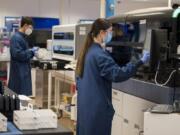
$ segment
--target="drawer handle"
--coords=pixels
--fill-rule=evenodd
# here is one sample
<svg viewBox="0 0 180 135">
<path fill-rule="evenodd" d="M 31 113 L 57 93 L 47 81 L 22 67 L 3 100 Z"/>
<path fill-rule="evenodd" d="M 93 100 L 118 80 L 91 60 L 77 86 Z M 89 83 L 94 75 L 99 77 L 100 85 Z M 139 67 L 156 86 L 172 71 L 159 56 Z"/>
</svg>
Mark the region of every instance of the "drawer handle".
<svg viewBox="0 0 180 135">
<path fill-rule="evenodd" d="M 114 95 L 118 95 L 118 93 L 117 92 L 113 92 Z"/>
<path fill-rule="evenodd" d="M 126 119 L 124 119 L 124 123 L 128 123 L 127 124 L 130 122 Z"/>
<path fill-rule="evenodd" d="M 140 131 L 139 134 L 140 135 L 144 135 L 144 131 Z"/>
<path fill-rule="evenodd" d="M 140 126 L 136 124 L 134 124 L 134 128 L 139 130 L 140 128 Z"/>
</svg>

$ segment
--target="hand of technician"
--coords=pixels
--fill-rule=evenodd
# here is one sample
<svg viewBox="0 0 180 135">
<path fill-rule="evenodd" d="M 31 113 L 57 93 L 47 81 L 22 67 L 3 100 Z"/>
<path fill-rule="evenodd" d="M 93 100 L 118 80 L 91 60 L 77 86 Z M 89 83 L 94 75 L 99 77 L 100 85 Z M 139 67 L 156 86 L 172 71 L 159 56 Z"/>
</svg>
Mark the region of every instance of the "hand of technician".
<svg viewBox="0 0 180 135">
<path fill-rule="evenodd" d="M 149 62 L 150 58 L 150 52 L 148 51 L 143 51 L 143 55 L 141 59 L 141 61 L 145 64 Z"/>
<path fill-rule="evenodd" d="M 35 55 L 39 49 L 39 47 L 33 47 L 31 50 L 34 54 Z"/>
</svg>

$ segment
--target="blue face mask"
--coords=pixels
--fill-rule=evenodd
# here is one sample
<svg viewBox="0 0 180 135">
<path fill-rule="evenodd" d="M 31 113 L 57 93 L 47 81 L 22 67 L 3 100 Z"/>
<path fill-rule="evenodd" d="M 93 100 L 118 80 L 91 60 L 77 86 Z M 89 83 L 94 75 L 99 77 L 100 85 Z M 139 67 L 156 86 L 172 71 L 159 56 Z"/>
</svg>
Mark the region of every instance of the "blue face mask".
<svg viewBox="0 0 180 135">
<path fill-rule="evenodd" d="M 106 44 L 111 41 L 112 37 L 112 32 L 108 32 L 104 40 L 105 45 Z"/>
</svg>

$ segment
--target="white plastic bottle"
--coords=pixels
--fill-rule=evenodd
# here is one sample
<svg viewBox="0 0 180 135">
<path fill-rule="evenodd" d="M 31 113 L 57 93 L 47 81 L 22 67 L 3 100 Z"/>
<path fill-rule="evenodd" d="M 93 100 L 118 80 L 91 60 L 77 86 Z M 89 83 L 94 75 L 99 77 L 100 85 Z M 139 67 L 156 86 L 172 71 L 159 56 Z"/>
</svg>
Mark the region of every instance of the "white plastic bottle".
<svg viewBox="0 0 180 135">
<path fill-rule="evenodd" d="M 76 91 L 72 98 L 71 105 L 72 105 L 71 108 L 71 120 L 77 121 L 77 91 Z"/>
<path fill-rule="evenodd" d="M 180 54 L 180 44 L 177 48 L 177 54 Z"/>
</svg>

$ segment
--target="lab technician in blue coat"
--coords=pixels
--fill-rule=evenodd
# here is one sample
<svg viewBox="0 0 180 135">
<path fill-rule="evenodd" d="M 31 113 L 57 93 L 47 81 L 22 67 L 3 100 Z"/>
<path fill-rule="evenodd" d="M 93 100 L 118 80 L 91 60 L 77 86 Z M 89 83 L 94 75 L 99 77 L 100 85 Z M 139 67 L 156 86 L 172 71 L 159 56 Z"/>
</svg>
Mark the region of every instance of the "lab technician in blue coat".
<svg viewBox="0 0 180 135">
<path fill-rule="evenodd" d="M 111 95 L 112 97 L 112 82 L 121 82 L 127 80 L 135 74 L 138 67 L 149 60 L 149 52 L 144 52 L 143 57 L 136 63 L 129 63 L 123 67 L 119 67 L 108 53 L 103 49 L 103 45 L 110 41 L 112 36 L 112 25 L 107 20 L 103 19 L 97 19 L 93 24 L 90 32 L 88 35 L 84 45 L 78 59 L 76 70 L 77 83 L 78 99 L 77 107 L 78 111 L 77 124 L 77 135 L 111 135 L 111 128 L 113 116 L 115 111 L 113 110 Z"/>
<path fill-rule="evenodd" d="M 31 74 L 31 70 L 30 61 L 38 50 L 38 47 L 34 47 L 31 49 L 30 50 L 28 45 L 27 38 L 32 32 L 33 30 L 33 22 L 31 18 L 27 17 L 23 17 L 21 21 L 21 26 L 19 30 L 12 36 L 10 43 L 11 44 L 10 47 L 11 60 L 10 65 L 10 71 L 9 82 L 8 87 L 12 90 L 18 94 L 28 95 L 26 96 L 32 95 L 32 89 Z"/>
</svg>

